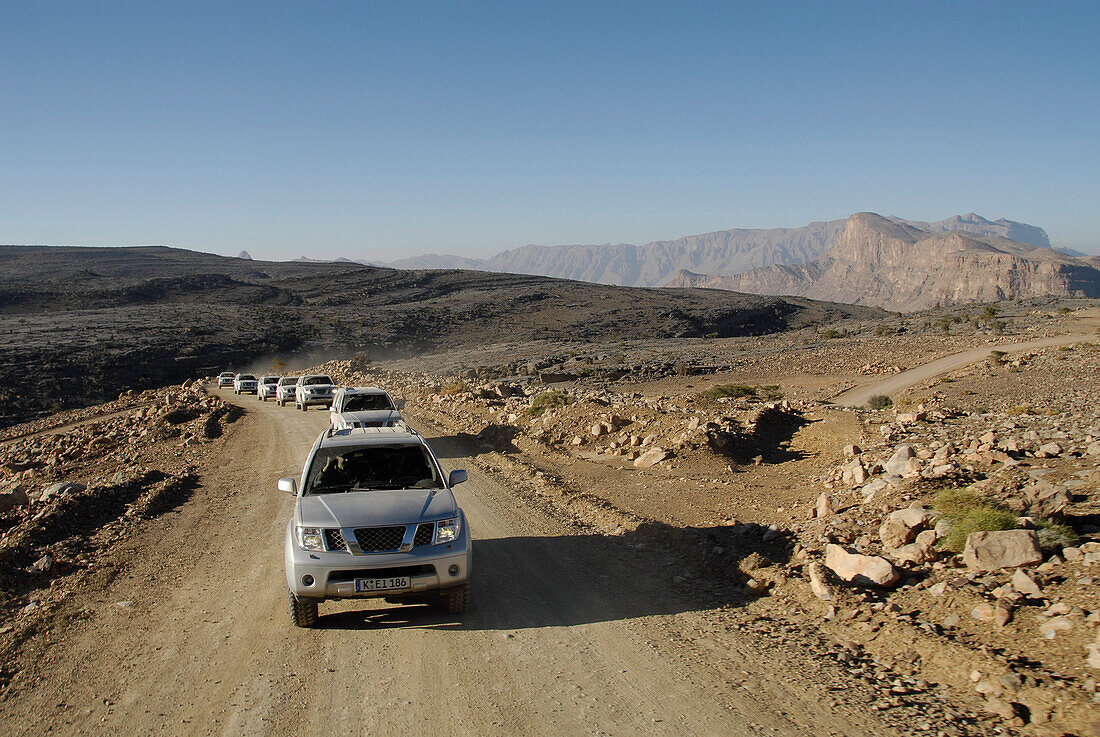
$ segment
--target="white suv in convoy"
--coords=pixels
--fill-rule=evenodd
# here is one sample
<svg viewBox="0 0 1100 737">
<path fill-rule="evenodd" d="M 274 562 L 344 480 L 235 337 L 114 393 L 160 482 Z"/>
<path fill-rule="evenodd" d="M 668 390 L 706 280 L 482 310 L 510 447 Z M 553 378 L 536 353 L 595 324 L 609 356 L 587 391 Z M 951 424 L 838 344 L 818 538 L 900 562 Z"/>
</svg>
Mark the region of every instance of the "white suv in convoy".
<svg viewBox="0 0 1100 737">
<path fill-rule="evenodd" d="M 330 410 L 330 418 L 333 429 L 348 429 L 358 427 L 387 427 L 403 421 L 399 409 L 403 408 L 403 402 L 395 402 L 385 390 L 375 387 L 347 387 L 336 390 Z"/>
<path fill-rule="evenodd" d="M 236 375 L 233 384 L 234 394 L 255 393 L 258 391 L 258 382 L 255 376 L 251 374 L 241 373 Z"/>
<path fill-rule="evenodd" d="M 299 486 L 293 478 L 279 479 L 278 489 L 296 496 L 295 510 L 285 532 L 285 571 L 290 617 L 295 626 L 310 627 L 317 621 L 319 603 L 327 599 L 382 597 L 391 602 L 432 600 L 457 615 L 468 607 L 472 552 L 470 531 L 451 489 L 468 478 L 465 470 L 454 470 L 447 478 L 423 437 L 404 427 L 327 430 L 315 442 L 305 463 Z"/>
<path fill-rule="evenodd" d="M 230 371 L 220 373 L 217 380 L 217 388 L 233 387 L 236 375 Z"/>
<path fill-rule="evenodd" d="M 275 398 L 276 392 L 280 377 L 271 375 L 265 375 L 260 378 L 257 391 L 257 398 L 261 401 L 266 401 L 267 398 Z"/>
<path fill-rule="evenodd" d="M 299 378 L 295 387 L 295 406 L 305 412 L 310 404 L 320 404 L 327 407 L 331 405 L 334 393 L 337 388 L 330 377 L 326 375 L 306 375 Z"/>
<path fill-rule="evenodd" d="M 300 377 L 292 376 L 285 376 L 280 378 L 276 387 L 275 400 L 279 406 L 284 406 L 295 398 L 295 391 L 297 382 Z"/>
</svg>

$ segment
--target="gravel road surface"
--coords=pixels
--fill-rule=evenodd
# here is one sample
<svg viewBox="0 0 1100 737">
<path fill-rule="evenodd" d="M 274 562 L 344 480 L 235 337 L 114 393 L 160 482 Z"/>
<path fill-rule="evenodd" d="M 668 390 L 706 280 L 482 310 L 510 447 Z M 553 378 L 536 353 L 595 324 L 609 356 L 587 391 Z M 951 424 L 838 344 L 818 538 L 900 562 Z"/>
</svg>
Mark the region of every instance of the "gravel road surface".
<svg viewBox="0 0 1100 737">
<path fill-rule="evenodd" d="M 224 445 L 202 470 L 202 483 L 185 504 L 151 523 L 146 532 L 123 544 L 101 589 L 77 594 L 86 598 L 69 622 L 57 624 L 27 680 L 34 684 L 0 703 L 0 734 L 237 735 L 349 734 L 420 735 L 436 732 L 459 735 L 751 735 L 899 734 L 878 720 L 862 693 L 828 679 L 797 652 L 764 654 L 735 630 L 720 640 L 684 641 L 707 613 L 660 568 L 660 552 L 640 552 L 628 539 L 595 535 L 544 514 L 510 492 L 500 480 L 467 463 L 460 439 L 443 437 L 432 442 L 447 468 L 468 467 L 471 480 L 456 489 L 476 537 L 472 611 L 458 618 L 434 608 L 359 601 L 323 604 L 317 629 L 296 629 L 287 621 L 281 542 L 294 500 L 275 490 L 278 477 L 298 475 L 310 444 L 327 423 L 326 411 L 303 413 L 222 392 L 222 396 L 247 408 Z"/>
</svg>

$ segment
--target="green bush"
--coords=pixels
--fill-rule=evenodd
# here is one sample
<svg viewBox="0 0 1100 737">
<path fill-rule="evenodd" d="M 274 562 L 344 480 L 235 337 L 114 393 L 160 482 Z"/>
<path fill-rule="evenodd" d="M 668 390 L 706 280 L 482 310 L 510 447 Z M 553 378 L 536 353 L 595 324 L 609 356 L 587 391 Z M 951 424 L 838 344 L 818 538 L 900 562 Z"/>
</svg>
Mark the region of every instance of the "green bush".
<svg viewBox="0 0 1100 737">
<path fill-rule="evenodd" d="M 1000 508 L 985 500 L 969 489 L 943 489 L 935 495 L 933 505 L 940 517 L 949 521 L 952 525 L 944 544 L 947 549 L 956 552 L 963 552 L 967 538 L 971 532 L 1018 529 L 1017 515 L 1011 511 Z"/>
<path fill-rule="evenodd" d="M 936 493 L 933 499 L 933 507 L 941 517 L 951 520 L 958 520 L 974 509 L 985 506 L 985 502 L 972 490 L 960 488 L 945 488 Z"/>
<path fill-rule="evenodd" d="M 883 410 L 893 405 L 893 401 L 889 396 L 883 395 L 873 395 L 868 399 L 867 406 L 873 410 Z"/>
<path fill-rule="evenodd" d="M 571 404 L 573 400 L 562 392 L 556 390 L 546 391 L 535 396 L 526 411 L 531 416 L 539 416 L 549 409 L 563 407 Z"/>
<path fill-rule="evenodd" d="M 465 381 L 459 379 L 438 389 L 438 393 L 445 396 L 452 396 L 464 393 L 468 393 L 472 390 Z"/>
<path fill-rule="evenodd" d="M 1016 514 L 1010 511 L 996 508 L 990 505 L 986 505 L 970 511 L 960 519 L 954 521 L 946 539 L 945 547 L 955 552 L 962 552 L 965 547 L 967 538 L 971 532 L 986 531 L 1011 530 L 1019 527 Z"/>
</svg>

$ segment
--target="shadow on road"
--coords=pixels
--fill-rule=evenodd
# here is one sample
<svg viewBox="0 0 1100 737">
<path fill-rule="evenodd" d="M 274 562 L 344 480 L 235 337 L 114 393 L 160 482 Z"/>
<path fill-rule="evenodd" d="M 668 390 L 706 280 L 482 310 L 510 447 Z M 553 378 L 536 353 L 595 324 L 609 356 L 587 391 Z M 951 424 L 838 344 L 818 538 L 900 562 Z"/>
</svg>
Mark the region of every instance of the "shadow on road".
<svg viewBox="0 0 1100 737">
<path fill-rule="evenodd" d="M 740 605 L 746 600 L 742 586 L 747 577 L 738 569 L 746 560 L 785 563 L 790 557 L 790 540 L 780 539 L 762 543 L 759 527 L 678 528 L 649 522 L 636 531 L 613 537 L 593 534 L 474 540 L 474 574 L 470 609 L 465 615 L 450 615 L 438 606 L 423 603 L 383 604 L 363 600 L 361 608 L 326 614 L 323 604 L 317 627 L 346 630 L 371 630 L 393 628 L 419 628 L 496 631 L 582 625 Z"/>
<path fill-rule="evenodd" d="M 513 440 L 519 432 L 519 428 L 508 425 L 490 425 L 476 434 L 460 433 L 453 435 L 432 437 L 428 438 L 431 448 L 438 458 L 445 459 L 466 458 L 490 452 L 496 452 L 507 454 L 518 452 Z"/>
</svg>

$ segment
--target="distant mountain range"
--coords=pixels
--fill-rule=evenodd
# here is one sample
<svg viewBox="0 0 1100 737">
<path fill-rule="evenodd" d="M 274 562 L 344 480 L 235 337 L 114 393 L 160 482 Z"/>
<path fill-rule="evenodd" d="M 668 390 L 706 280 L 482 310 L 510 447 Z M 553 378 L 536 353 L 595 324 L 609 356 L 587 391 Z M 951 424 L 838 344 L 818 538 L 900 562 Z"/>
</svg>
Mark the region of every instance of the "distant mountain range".
<svg viewBox="0 0 1100 737">
<path fill-rule="evenodd" d="M 540 275 L 624 286 L 658 286 L 668 284 L 682 270 L 713 276 L 733 275 L 753 269 L 775 265 L 796 265 L 814 260 L 831 248 L 848 222 L 844 219 L 811 223 L 800 228 L 734 229 L 684 237 L 669 241 L 655 241 L 641 245 L 625 244 L 541 246 L 530 245 L 504 251 L 488 259 L 430 254 L 398 260 L 384 265 L 408 269 L 443 269 L 452 268 Z M 999 236 L 1050 249 L 1049 239 L 1043 228 L 1003 219 L 991 221 L 971 213 L 932 223 L 889 218 L 893 222 L 906 224 L 930 232 L 960 231 L 985 236 Z"/>
<path fill-rule="evenodd" d="M 939 303 L 985 302 L 1036 296 L 1100 297 L 1100 257 L 1077 258 L 1049 247 L 1049 241 L 1042 229 L 1002 220 L 992 223 L 972 214 L 934 223 L 916 223 L 859 212 L 848 219 L 832 247 L 816 259 L 800 264 L 774 264 L 733 275 L 697 274 L 684 269 L 669 282 L 671 286 L 707 287 L 767 295 L 791 295 L 905 311 L 927 308 Z"/>
</svg>

